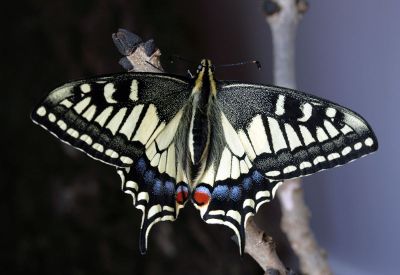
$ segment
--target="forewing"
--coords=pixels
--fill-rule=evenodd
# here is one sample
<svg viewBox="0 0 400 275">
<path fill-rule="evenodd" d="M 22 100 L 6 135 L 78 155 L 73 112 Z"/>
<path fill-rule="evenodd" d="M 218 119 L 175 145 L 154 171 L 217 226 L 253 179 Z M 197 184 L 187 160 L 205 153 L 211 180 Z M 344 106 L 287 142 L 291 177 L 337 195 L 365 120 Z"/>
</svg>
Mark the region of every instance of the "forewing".
<svg viewBox="0 0 400 275">
<path fill-rule="evenodd" d="M 32 113 L 33 121 L 45 128 L 63 141 L 83 151 L 92 157 L 106 163 L 120 167 L 128 167 L 144 152 L 145 148 L 162 130 L 185 104 L 190 94 L 189 86 L 186 80 L 182 77 L 148 73 L 125 73 L 121 74 L 77 81 L 69 83 L 52 91 Z"/>
<path fill-rule="evenodd" d="M 328 101 L 294 90 L 279 87 L 227 82 L 220 82 L 218 86 L 217 103 L 239 136 L 246 152 L 255 167 L 264 173 L 268 178 L 280 180 L 298 177 L 343 164 L 377 150 L 378 144 L 376 137 L 367 122 L 359 115 L 348 109 Z"/>
</svg>

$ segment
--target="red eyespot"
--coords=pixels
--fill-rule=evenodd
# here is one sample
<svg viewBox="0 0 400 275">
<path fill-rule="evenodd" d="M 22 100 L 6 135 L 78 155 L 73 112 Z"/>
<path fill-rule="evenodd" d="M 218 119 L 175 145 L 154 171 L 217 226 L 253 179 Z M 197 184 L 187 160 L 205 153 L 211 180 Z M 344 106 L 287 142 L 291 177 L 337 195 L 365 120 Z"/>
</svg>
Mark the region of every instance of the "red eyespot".
<svg viewBox="0 0 400 275">
<path fill-rule="evenodd" d="M 180 186 L 177 188 L 176 197 L 176 201 L 180 204 L 184 204 L 188 198 L 188 190 L 186 186 Z"/>
<path fill-rule="evenodd" d="M 204 186 L 201 186 L 197 187 L 194 193 L 192 198 L 194 202 L 198 205 L 204 205 L 208 203 L 210 201 L 211 197 L 210 191 Z"/>
</svg>

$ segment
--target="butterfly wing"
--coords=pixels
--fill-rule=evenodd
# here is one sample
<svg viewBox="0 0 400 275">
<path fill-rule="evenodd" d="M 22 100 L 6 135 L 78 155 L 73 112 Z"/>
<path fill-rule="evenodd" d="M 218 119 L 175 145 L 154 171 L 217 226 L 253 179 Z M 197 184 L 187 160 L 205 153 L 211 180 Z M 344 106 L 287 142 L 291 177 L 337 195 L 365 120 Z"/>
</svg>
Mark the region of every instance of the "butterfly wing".
<svg viewBox="0 0 400 275">
<path fill-rule="evenodd" d="M 312 174 L 321 170 L 341 165 L 377 150 L 378 142 L 372 130 L 366 121 L 359 115 L 348 109 L 328 101 L 294 90 L 279 87 L 229 82 L 220 82 L 217 102 L 239 136 L 247 154 L 255 167 L 264 173 L 270 179 L 280 180 Z"/>
<path fill-rule="evenodd" d="M 243 253 L 245 245 L 245 228 L 248 218 L 256 213 L 261 205 L 269 201 L 274 197 L 276 190 L 281 183 L 280 181 L 268 179 L 261 170 L 254 166 L 240 140 L 239 136 L 218 105 L 211 107 L 212 126 L 211 131 L 211 139 L 209 147 L 209 153 L 204 172 L 196 181 L 196 187 L 193 192 L 192 199 L 195 205 L 200 210 L 201 218 L 210 224 L 222 224 L 232 229 L 235 233 L 237 237 L 241 253 Z"/>
<path fill-rule="evenodd" d="M 187 108 L 183 108 L 175 116 L 157 136 L 148 145 L 144 154 L 130 168 L 118 168 L 117 172 L 120 176 L 122 181 L 122 190 L 126 193 L 132 195 L 134 206 L 142 211 L 142 220 L 140 236 L 140 250 L 142 254 L 146 253 L 148 236 L 151 229 L 154 224 L 161 221 L 173 221 L 177 218 L 179 211 L 185 204 L 189 195 L 189 191 L 188 180 L 185 171 L 180 149 L 186 148 L 187 144 L 184 139 L 180 138 L 183 131 L 188 128 L 190 122 L 187 118 L 186 112 Z"/>
<path fill-rule="evenodd" d="M 271 200 L 284 179 L 305 175 L 342 164 L 377 150 L 377 141 L 373 132 L 364 119 L 350 110 L 330 102 L 289 89 L 231 82 L 219 82 L 216 102 L 211 115 L 213 122 L 210 150 L 205 171 L 198 181 L 192 197 L 204 220 L 208 223 L 224 224 L 232 229 L 238 238 L 241 252 L 245 249 L 245 228 L 248 217 L 255 214 L 261 205 Z"/>
<path fill-rule="evenodd" d="M 32 113 L 33 121 L 45 128 L 65 142 L 83 151 L 92 157 L 106 163 L 120 167 L 128 167 L 145 151 L 146 145 L 151 143 L 154 139 L 185 104 L 190 94 L 189 85 L 185 78 L 181 77 L 162 74 L 142 73 L 125 73 L 116 75 L 83 80 L 69 83 L 52 91 Z"/>
<path fill-rule="evenodd" d="M 117 167 L 117 171 L 121 178 L 123 191 L 133 196 L 133 205 L 143 212 L 140 239 L 140 250 L 144 254 L 147 248 L 147 238 L 151 228 L 156 222 L 176 219 L 180 208 L 184 206 L 189 194 L 188 181 L 184 172 L 182 160 L 179 155 L 186 144 L 182 138 L 189 124 L 186 112 L 190 89 L 188 83 L 184 78 L 162 74 L 140 73 L 127 73 L 119 75 L 103 77 L 69 83 L 51 92 L 32 114 L 32 119 L 64 141 L 85 152 L 90 156 Z"/>
</svg>

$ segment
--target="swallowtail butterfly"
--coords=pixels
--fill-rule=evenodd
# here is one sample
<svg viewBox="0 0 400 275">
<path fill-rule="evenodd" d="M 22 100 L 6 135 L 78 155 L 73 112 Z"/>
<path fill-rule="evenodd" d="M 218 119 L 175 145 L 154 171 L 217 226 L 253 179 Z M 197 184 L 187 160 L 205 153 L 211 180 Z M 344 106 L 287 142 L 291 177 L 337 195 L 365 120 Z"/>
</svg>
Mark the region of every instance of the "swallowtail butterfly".
<svg viewBox="0 0 400 275">
<path fill-rule="evenodd" d="M 203 220 L 211 224 L 223 224 L 233 229 L 239 241 L 241 253 L 244 249 L 246 223 L 249 217 L 255 214 L 261 205 L 272 200 L 283 180 L 306 175 L 325 169 L 341 165 L 377 150 L 378 146 L 377 140 L 369 125 L 362 117 L 348 109 L 323 99 L 294 90 L 272 86 L 215 80 L 212 63 L 208 60 L 202 60 L 194 78 L 156 73 L 125 73 L 72 82 L 53 90 L 32 113 L 33 121 L 50 131 L 63 141 L 83 151 L 94 158 L 116 167 L 122 181 L 122 190 L 132 196 L 134 205 L 143 212 L 140 239 L 140 251 L 145 254 L 149 231 L 158 221 L 173 221 L 189 199 L 199 211 Z"/>
</svg>

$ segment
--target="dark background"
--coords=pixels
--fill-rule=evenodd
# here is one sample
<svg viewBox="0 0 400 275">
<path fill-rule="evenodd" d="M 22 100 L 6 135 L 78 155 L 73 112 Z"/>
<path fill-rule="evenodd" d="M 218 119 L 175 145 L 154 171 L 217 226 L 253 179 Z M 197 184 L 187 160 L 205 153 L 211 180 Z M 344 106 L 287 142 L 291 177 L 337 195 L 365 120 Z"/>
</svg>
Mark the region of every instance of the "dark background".
<svg viewBox="0 0 400 275">
<path fill-rule="evenodd" d="M 33 107 L 51 89 L 73 79 L 121 71 L 118 61 L 120 57 L 111 40 L 111 34 L 121 27 L 131 30 L 146 39 L 154 38 L 166 61 L 169 54 L 178 54 L 192 60 L 207 57 L 220 64 L 255 59 L 263 64 L 262 72 L 248 65 L 217 71 L 217 77 L 264 83 L 272 83 L 270 34 L 259 1 L 222 0 L 216 1 L 157 1 L 153 0 L 49 1 L 10 1 L 2 9 L 1 130 L 2 143 L 0 199 L 1 220 L 0 233 L 0 274 L 262 274 L 262 270 L 249 256 L 240 257 L 237 246 L 230 240 L 232 233 L 222 226 L 206 225 L 192 206 L 186 208 L 175 223 L 159 223 L 151 232 L 148 255 L 141 257 L 138 251 L 138 237 L 141 213 L 132 206 L 131 198 L 120 191 L 120 180 L 113 168 L 97 162 L 66 146 L 31 122 L 28 116 Z M 400 222 L 399 217 L 400 182 L 396 173 L 399 169 L 400 44 L 398 12 L 400 5 L 397 1 L 341 1 L 311 1 L 310 8 L 299 28 L 297 43 L 297 72 L 299 89 L 330 99 L 357 111 L 370 122 L 380 142 L 378 153 L 340 168 L 327 171 L 305 179 L 306 198 L 313 214 L 312 225 L 317 238 L 329 254 L 331 264 L 336 274 L 396 274 L 394 267 L 398 256 Z M 280 255 L 288 266 L 296 269 L 297 264 L 279 230 L 279 208 L 276 201 L 261 209 L 257 216 L 257 223 L 278 241 Z M 169 72 L 185 74 L 188 64 L 169 65 L 163 62 Z"/>
</svg>

